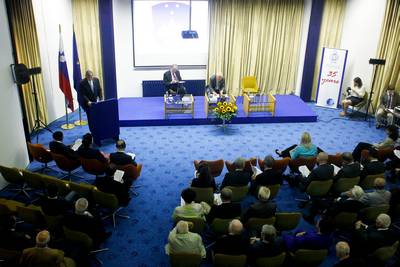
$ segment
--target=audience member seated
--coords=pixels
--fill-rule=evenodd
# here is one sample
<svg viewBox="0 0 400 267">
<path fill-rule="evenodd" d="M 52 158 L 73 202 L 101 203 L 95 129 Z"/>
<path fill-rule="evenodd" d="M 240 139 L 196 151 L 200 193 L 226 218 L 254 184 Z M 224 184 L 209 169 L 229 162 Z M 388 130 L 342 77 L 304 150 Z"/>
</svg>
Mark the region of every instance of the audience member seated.
<svg viewBox="0 0 400 267">
<path fill-rule="evenodd" d="M 110 157 L 110 163 L 117 165 L 123 165 L 132 164 L 136 166 L 137 166 L 137 164 L 132 156 L 125 152 L 126 146 L 126 144 L 124 140 L 119 140 L 116 142 L 116 146 L 117 152 L 111 153 L 109 159 Z"/>
<path fill-rule="evenodd" d="M 23 251 L 20 261 L 20 265 L 26 267 L 63 267 L 76 266 L 73 260 L 64 256 L 64 252 L 60 250 L 56 249 L 49 248 L 48 244 L 50 240 L 50 233 L 45 230 L 38 233 L 36 237 L 36 247 L 28 248 Z"/>
<path fill-rule="evenodd" d="M 383 141 L 379 143 L 371 144 L 363 142 L 358 143 L 354 150 L 353 150 L 352 154 L 355 161 L 360 162 L 362 149 L 363 150 L 374 150 L 376 151 L 380 149 L 388 148 L 392 148 L 397 140 L 399 136 L 398 127 L 394 125 L 390 125 L 386 127 L 386 134 L 387 136 Z"/>
<path fill-rule="evenodd" d="M 63 141 L 63 132 L 59 131 L 57 131 L 53 133 L 53 142 L 52 140 L 49 144 L 49 148 L 51 152 L 58 154 L 60 154 L 70 159 L 78 159 L 78 155 L 71 147 L 64 144 Z"/>
<path fill-rule="evenodd" d="M 378 155 L 378 152 L 374 149 L 370 149 L 368 154 L 368 158 L 362 160 L 363 168 L 360 175 L 360 181 L 361 181 L 368 175 L 372 175 L 381 174 L 385 172 L 385 164 L 377 159 Z"/>
<path fill-rule="evenodd" d="M 108 160 L 105 156 L 100 150 L 93 148 L 92 147 L 93 139 L 92 134 L 88 133 L 83 136 L 82 141 L 82 145 L 79 147 L 78 152 L 79 156 L 83 158 L 90 159 L 96 159 L 103 163 L 107 163 L 109 161 Z"/>
<path fill-rule="evenodd" d="M 342 196 L 338 198 L 336 202 L 328 208 L 325 214 L 325 215 L 333 217 L 342 212 L 344 212 L 359 213 L 362 209 L 367 207 L 368 206 L 361 201 L 365 194 L 363 190 L 360 186 L 354 186 L 351 190 L 342 193 Z"/>
<path fill-rule="evenodd" d="M 34 245 L 34 242 L 31 237 L 27 234 L 17 231 L 16 226 L 16 220 L 15 216 L 11 215 L 0 215 L 0 248 L 10 250 L 21 251 L 25 249 Z"/>
<path fill-rule="evenodd" d="M 44 214 L 51 216 L 53 216 L 64 215 L 72 206 L 63 198 L 59 196 L 58 195 L 58 188 L 57 186 L 53 184 L 49 184 L 47 188 L 47 196 L 44 196 L 40 199 L 39 204 Z"/>
<path fill-rule="evenodd" d="M 335 248 L 336 252 L 336 255 L 339 260 L 340 261 L 333 266 L 334 267 L 364 267 L 366 266 L 366 262 L 362 259 L 361 258 L 357 258 L 350 254 L 350 247 L 348 243 L 344 241 L 341 241 L 336 244 Z"/>
<path fill-rule="evenodd" d="M 248 251 L 249 243 L 249 239 L 243 235 L 243 226 L 240 220 L 234 219 L 229 225 L 229 231 L 228 235 L 223 236 L 216 241 L 214 249 L 214 254 L 237 255 L 246 255 Z"/>
<path fill-rule="evenodd" d="M 241 207 L 240 203 L 231 203 L 232 195 L 232 190 L 228 188 L 224 188 L 221 192 L 221 196 L 222 204 L 220 205 L 213 205 L 210 210 L 210 211 L 206 217 L 207 221 L 207 222 L 211 223 L 215 218 L 226 219 L 232 219 L 238 217 L 240 217 L 241 213 Z"/>
<path fill-rule="evenodd" d="M 281 158 L 289 157 L 292 159 L 294 159 L 302 157 L 315 157 L 319 151 L 318 150 L 317 146 L 312 143 L 311 137 L 309 133 L 308 132 L 304 132 L 301 137 L 300 144 L 291 146 L 280 152 L 277 148 L 275 151 Z"/>
<path fill-rule="evenodd" d="M 391 195 L 389 203 L 390 207 L 389 212 L 389 214 L 394 221 L 399 219 L 400 217 L 400 211 L 398 207 L 399 207 L 400 203 L 400 187 L 395 187 L 390 190 Z"/>
<path fill-rule="evenodd" d="M 212 177 L 208 163 L 203 161 L 204 162 L 200 162 L 200 163 L 196 171 L 195 170 L 195 175 L 196 177 L 192 180 L 191 187 L 206 188 L 210 188 L 211 186 L 214 190 L 214 193 L 217 189 L 217 187 L 215 182 L 214 177 Z"/>
<path fill-rule="evenodd" d="M 188 223 L 185 221 L 179 221 L 176 225 L 174 229 L 169 233 L 168 239 L 168 243 L 165 247 L 165 251 L 167 255 L 174 253 L 186 253 L 199 254 L 202 258 L 206 258 L 206 251 L 204 246 L 202 240 L 201 236 L 199 234 L 190 232 Z"/>
<path fill-rule="evenodd" d="M 320 152 L 317 157 L 317 162 L 318 166 L 312 170 L 311 170 L 310 174 L 306 177 L 301 177 L 299 187 L 303 190 L 305 190 L 312 181 L 322 181 L 329 180 L 333 179 L 334 173 L 334 169 L 333 165 L 329 164 L 328 163 L 328 154 L 324 152 Z"/>
<path fill-rule="evenodd" d="M 351 246 L 354 251 L 356 255 L 361 255 L 365 256 L 374 252 L 375 250 L 384 246 L 389 246 L 393 245 L 396 240 L 396 237 L 391 229 L 389 228 L 391 224 L 391 219 L 389 215 L 385 214 L 380 214 L 377 218 L 374 226 L 369 226 L 358 220 L 355 224 L 355 231 L 352 246 Z"/>
<path fill-rule="evenodd" d="M 277 205 L 273 202 L 269 200 L 270 196 L 270 192 L 269 188 L 265 187 L 260 187 L 258 193 L 258 201 L 251 205 L 243 215 L 242 218 L 242 222 L 245 223 L 251 218 L 269 218 L 275 215 L 276 209 L 277 209 Z"/>
<path fill-rule="evenodd" d="M 202 204 L 198 203 L 195 203 L 194 201 L 196 197 L 196 192 L 189 188 L 182 190 L 181 197 L 184 201 L 184 205 L 176 207 L 173 213 L 173 217 L 174 221 L 175 221 L 177 217 L 196 218 L 196 217 L 200 218 L 204 218 L 206 212 L 205 211 L 204 205 L 208 205 L 206 203 L 202 202 Z"/>
<path fill-rule="evenodd" d="M 363 203 L 369 206 L 375 206 L 389 204 L 390 198 L 391 198 L 391 194 L 389 191 L 385 190 L 385 185 L 386 183 L 384 178 L 376 178 L 374 181 L 374 186 L 375 190 L 372 192 L 366 193 L 362 199 L 361 200 Z"/>
<path fill-rule="evenodd" d="M 333 229 L 331 220 L 325 219 L 321 219 L 317 222 L 315 230 L 307 231 L 299 231 L 294 234 L 289 233 L 283 235 L 283 239 L 285 244 L 288 251 L 293 252 L 299 249 L 328 249 L 332 242 L 332 236 L 331 234 Z"/>
<path fill-rule="evenodd" d="M 130 199 L 129 193 L 130 187 L 123 183 L 114 180 L 114 174 L 115 170 L 109 169 L 106 170 L 106 175 L 103 177 L 100 176 L 96 178 L 95 183 L 94 185 L 102 192 L 114 194 L 117 198 L 119 202 L 120 206 L 127 206 L 131 198 Z"/>
<path fill-rule="evenodd" d="M 248 253 L 248 262 L 253 265 L 257 259 L 263 257 L 273 257 L 278 255 L 284 252 L 284 244 L 282 238 L 277 237 L 277 231 L 273 225 L 263 225 L 261 231 L 261 240 L 257 240 L 252 238 L 250 241 L 250 245 Z"/>
<path fill-rule="evenodd" d="M 106 232 L 103 225 L 102 221 L 98 218 L 94 217 L 91 213 L 87 211 L 89 204 L 86 198 L 81 198 L 76 201 L 75 206 L 75 213 L 68 213 L 65 217 L 65 226 L 70 229 L 88 234 L 93 240 L 95 246 L 98 246 L 108 238 L 111 236 L 111 232 Z"/>
<path fill-rule="evenodd" d="M 271 155 L 267 155 L 264 159 L 264 168 L 263 172 L 257 175 L 253 174 L 250 189 L 250 193 L 255 194 L 256 194 L 257 190 L 258 187 L 271 185 L 282 184 L 282 174 L 277 171 L 273 169 L 272 168 L 274 164 L 274 159 Z"/>
<path fill-rule="evenodd" d="M 243 158 L 237 158 L 234 163 L 235 169 L 236 167 L 235 171 L 226 173 L 220 188 L 222 189 L 227 186 L 243 186 L 248 185 L 251 179 L 251 173 L 244 171 L 245 165 L 246 160 Z"/>
<path fill-rule="evenodd" d="M 346 152 L 342 153 L 342 167 L 334 177 L 334 180 L 337 180 L 341 178 L 352 178 L 360 176 L 361 172 L 361 167 L 360 163 L 356 162 L 354 162 L 352 154 L 349 152 Z"/>
</svg>

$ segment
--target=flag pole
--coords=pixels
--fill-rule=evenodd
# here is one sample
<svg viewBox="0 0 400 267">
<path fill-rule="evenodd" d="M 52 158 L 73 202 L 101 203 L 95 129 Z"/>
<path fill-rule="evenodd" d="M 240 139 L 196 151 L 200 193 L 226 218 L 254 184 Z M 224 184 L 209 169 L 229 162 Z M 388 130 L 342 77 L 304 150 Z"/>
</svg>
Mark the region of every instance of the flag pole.
<svg viewBox="0 0 400 267">
<path fill-rule="evenodd" d="M 79 111 L 79 120 L 78 120 L 73 123 L 77 126 L 84 126 L 88 124 L 88 122 L 84 120 L 82 120 L 82 114 L 80 105 L 78 109 Z"/>
</svg>

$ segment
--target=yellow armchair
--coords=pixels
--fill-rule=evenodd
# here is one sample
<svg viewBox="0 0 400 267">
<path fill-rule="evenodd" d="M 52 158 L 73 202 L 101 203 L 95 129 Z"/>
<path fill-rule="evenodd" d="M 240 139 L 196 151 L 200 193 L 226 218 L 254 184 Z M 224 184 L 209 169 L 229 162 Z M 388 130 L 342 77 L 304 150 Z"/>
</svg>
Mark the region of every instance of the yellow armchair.
<svg viewBox="0 0 400 267">
<path fill-rule="evenodd" d="M 255 94 L 259 92 L 259 88 L 257 82 L 257 80 L 255 76 L 246 76 L 242 78 L 242 96 L 244 93 L 251 94 Z"/>
</svg>

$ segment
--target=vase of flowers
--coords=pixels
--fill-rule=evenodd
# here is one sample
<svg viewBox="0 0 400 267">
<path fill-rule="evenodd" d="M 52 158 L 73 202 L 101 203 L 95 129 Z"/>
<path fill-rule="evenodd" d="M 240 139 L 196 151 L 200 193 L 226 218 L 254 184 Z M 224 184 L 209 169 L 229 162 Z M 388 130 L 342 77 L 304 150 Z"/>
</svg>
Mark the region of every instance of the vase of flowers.
<svg viewBox="0 0 400 267">
<path fill-rule="evenodd" d="M 217 106 L 218 107 L 214 108 L 213 112 L 216 118 L 220 119 L 222 122 L 222 126 L 224 129 L 226 128 L 228 123 L 230 123 L 233 118 L 237 115 L 237 108 L 236 104 L 223 101 L 219 101 L 217 102 Z"/>
</svg>

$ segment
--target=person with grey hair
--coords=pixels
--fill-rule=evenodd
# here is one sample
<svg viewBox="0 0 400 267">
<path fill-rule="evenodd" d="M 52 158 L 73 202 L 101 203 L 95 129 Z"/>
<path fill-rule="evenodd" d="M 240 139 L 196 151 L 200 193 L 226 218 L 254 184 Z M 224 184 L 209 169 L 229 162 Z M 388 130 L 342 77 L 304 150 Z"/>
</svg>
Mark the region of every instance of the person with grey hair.
<svg viewBox="0 0 400 267">
<path fill-rule="evenodd" d="M 163 80 L 167 94 L 176 94 L 183 95 L 187 92 L 182 84 L 182 78 L 178 69 L 178 65 L 174 64 L 172 65 L 171 65 L 169 70 L 165 72 L 163 76 Z"/>
<path fill-rule="evenodd" d="M 310 174 L 306 177 L 301 177 L 299 187 L 301 190 L 305 190 L 312 181 L 322 181 L 329 180 L 333 179 L 334 173 L 334 167 L 330 164 L 328 164 L 328 154 L 324 152 L 320 152 L 317 157 L 317 162 L 318 166 L 312 170 L 311 170 Z"/>
<path fill-rule="evenodd" d="M 343 154 L 342 152 L 342 167 L 334 177 L 334 180 L 337 180 L 341 178 L 352 178 L 359 177 L 361 173 L 361 167 L 360 163 L 356 162 L 354 162 L 353 158 L 352 153 L 348 152 L 344 152 Z"/>
<path fill-rule="evenodd" d="M 350 190 L 343 193 L 342 193 L 341 197 L 336 200 L 327 210 L 325 214 L 333 217 L 342 212 L 358 213 L 364 208 L 369 207 L 366 205 L 361 201 L 365 194 L 363 190 L 360 186 L 356 185 Z"/>
<path fill-rule="evenodd" d="M 267 155 L 264 159 L 264 167 L 263 172 L 257 175 L 253 174 L 250 189 L 250 193 L 254 195 L 257 193 L 257 189 L 261 186 L 266 186 L 271 185 L 282 184 L 282 173 L 273 169 L 273 167 L 275 160 L 271 155 Z"/>
<path fill-rule="evenodd" d="M 249 238 L 243 235 L 243 225 L 240 220 L 235 219 L 230 222 L 229 227 L 229 234 L 218 239 L 215 244 L 214 251 L 215 254 L 238 255 L 246 255 L 248 251 L 249 243 Z"/>
<path fill-rule="evenodd" d="M 339 260 L 340 261 L 333 266 L 334 267 L 362 267 L 367 266 L 365 261 L 360 258 L 353 257 L 350 253 L 350 247 L 348 243 L 344 241 L 341 241 L 336 244 L 335 248 L 336 252 L 336 256 Z"/>
<path fill-rule="evenodd" d="M 394 233 L 390 228 L 391 223 L 391 219 L 389 215 L 382 213 L 376 218 L 375 225 L 369 226 L 361 221 L 357 221 L 355 224 L 355 231 L 353 239 L 354 243 L 351 247 L 357 250 L 355 251 L 356 255 L 361 255 L 365 256 L 371 254 L 377 249 L 385 246 L 389 246 L 393 245 L 397 237 Z"/>
<path fill-rule="evenodd" d="M 270 192 L 269 188 L 263 186 L 259 188 L 258 195 L 258 201 L 251 205 L 243 215 L 241 220 L 245 223 L 251 218 L 253 217 L 258 218 L 269 218 L 275 215 L 276 210 L 277 206 L 274 202 L 270 201 Z"/>
<path fill-rule="evenodd" d="M 99 79 L 93 76 L 93 72 L 91 70 L 87 70 L 85 74 L 85 78 L 80 82 L 79 87 L 79 95 L 82 100 L 80 104 L 81 104 L 83 109 L 87 112 L 92 103 L 95 103 L 100 100 L 103 100 L 103 95 L 102 90 Z"/>
<path fill-rule="evenodd" d="M 20 259 L 20 266 L 30 267 L 34 267 L 38 266 L 43 267 L 55 266 L 60 267 L 71 267 L 76 266 L 75 262 L 70 258 L 64 256 L 64 252 L 60 250 L 47 247 L 50 240 L 50 234 L 47 230 L 43 230 L 38 233 L 36 237 L 36 247 L 24 249 L 22 255 Z"/>
<path fill-rule="evenodd" d="M 67 213 L 64 220 L 64 223 L 67 228 L 85 233 L 89 235 L 93 240 L 96 247 L 103 242 L 111 236 L 111 232 L 106 232 L 103 223 L 100 218 L 93 215 L 88 211 L 89 203 L 86 198 L 79 198 L 75 203 L 75 208 L 74 213 Z"/>
<path fill-rule="evenodd" d="M 278 255 L 284 252 L 284 247 L 283 240 L 277 236 L 277 232 L 274 226 L 266 224 L 262 226 L 261 233 L 261 240 L 252 239 L 251 244 L 249 248 L 248 257 L 248 261 L 250 264 L 254 264 L 256 260 L 261 257 L 273 257 Z"/>
<path fill-rule="evenodd" d="M 386 183 L 385 178 L 376 178 L 374 181 L 374 189 L 376 189 L 372 192 L 369 192 L 365 194 L 361 201 L 367 205 L 370 206 L 388 205 L 391 198 L 391 192 L 385 189 L 385 187 Z"/>
<path fill-rule="evenodd" d="M 225 85 L 225 80 L 222 74 L 220 73 L 215 73 L 217 74 L 213 74 L 210 78 L 209 85 L 207 85 L 206 89 L 208 94 L 221 95 L 226 94 Z"/>
<path fill-rule="evenodd" d="M 234 161 L 235 171 L 226 173 L 221 185 L 221 191 L 224 187 L 229 186 L 243 186 L 248 185 L 251 179 L 251 173 L 248 172 L 244 170 L 246 161 L 244 158 L 240 157 Z"/>
<path fill-rule="evenodd" d="M 240 203 L 233 203 L 231 202 L 232 196 L 232 190 L 228 188 L 223 188 L 221 191 L 221 196 L 222 204 L 220 205 L 213 205 L 211 208 L 209 213 L 206 217 L 208 223 L 212 223 L 212 222 L 215 218 L 226 219 L 232 219 L 238 217 L 240 217 L 241 213 L 241 207 Z"/>
<path fill-rule="evenodd" d="M 202 240 L 201 236 L 199 234 L 190 232 L 188 222 L 184 221 L 179 221 L 176 225 L 174 229 L 169 233 L 168 239 L 168 243 L 165 247 L 165 251 L 167 255 L 174 253 L 186 253 L 199 254 L 202 258 L 206 258 L 206 251 L 204 246 Z"/>
</svg>

